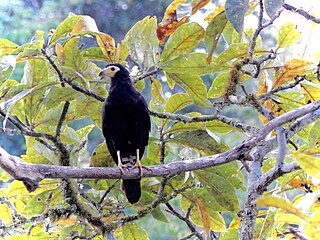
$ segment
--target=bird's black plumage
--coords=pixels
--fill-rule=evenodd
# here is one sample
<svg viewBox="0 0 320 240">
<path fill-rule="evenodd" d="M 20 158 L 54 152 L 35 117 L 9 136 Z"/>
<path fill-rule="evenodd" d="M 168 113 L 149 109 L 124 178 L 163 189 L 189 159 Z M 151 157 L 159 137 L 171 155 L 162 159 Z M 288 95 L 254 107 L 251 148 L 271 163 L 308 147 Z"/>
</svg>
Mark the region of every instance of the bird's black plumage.
<svg viewBox="0 0 320 240">
<path fill-rule="evenodd" d="M 147 104 L 142 96 L 133 86 L 127 69 L 120 64 L 109 64 L 101 71 L 100 76 L 107 76 L 111 77 L 111 85 L 108 96 L 105 100 L 102 110 L 102 129 L 110 154 L 117 165 L 124 164 L 130 159 L 135 163 L 137 160 L 137 152 L 140 160 L 148 143 L 150 127 L 151 127 L 149 114 Z M 123 180 L 123 188 L 130 203 L 134 203 L 138 201 L 141 195 L 140 178 Z M 118 160 L 120 155 L 121 163 Z"/>
</svg>

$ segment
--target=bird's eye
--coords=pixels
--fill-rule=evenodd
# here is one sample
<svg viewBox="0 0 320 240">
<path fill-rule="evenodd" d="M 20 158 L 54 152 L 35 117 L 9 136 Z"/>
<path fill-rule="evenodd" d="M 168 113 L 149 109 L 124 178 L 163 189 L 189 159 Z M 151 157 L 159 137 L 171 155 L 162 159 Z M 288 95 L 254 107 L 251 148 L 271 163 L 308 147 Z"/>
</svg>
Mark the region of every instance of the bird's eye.
<svg viewBox="0 0 320 240">
<path fill-rule="evenodd" d="M 115 67 L 111 67 L 111 71 L 115 71 Z"/>
</svg>

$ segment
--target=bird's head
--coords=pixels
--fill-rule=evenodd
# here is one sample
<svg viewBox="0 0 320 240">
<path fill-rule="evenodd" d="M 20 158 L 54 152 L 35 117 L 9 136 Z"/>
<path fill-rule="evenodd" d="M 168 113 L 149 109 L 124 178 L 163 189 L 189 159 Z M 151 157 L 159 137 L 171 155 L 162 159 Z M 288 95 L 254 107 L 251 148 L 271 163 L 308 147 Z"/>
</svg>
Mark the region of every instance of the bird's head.
<svg viewBox="0 0 320 240">
<path fill-rule="evenodd" d="M 99 77 L 103 77 L 102 78 L 106 77 L 122 79 L 126 79 L 129 78 L 129 72 L 123 65 L 115 63 L 111 64 L 109 64 L 99 73 Z"/>
</svg>

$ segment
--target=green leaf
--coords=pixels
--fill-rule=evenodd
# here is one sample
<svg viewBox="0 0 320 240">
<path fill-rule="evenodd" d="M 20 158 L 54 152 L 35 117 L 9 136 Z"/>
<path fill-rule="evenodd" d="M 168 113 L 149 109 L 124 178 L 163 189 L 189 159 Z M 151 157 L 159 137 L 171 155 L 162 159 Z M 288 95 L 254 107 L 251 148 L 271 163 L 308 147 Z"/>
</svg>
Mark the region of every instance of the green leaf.
<svg viewBox="0 0 320 240">
<path fill-rule="evenodd" d="M 164 62 L 159 62 L 158 65 L 159 67 L 168 73 L 182 74 L 186 75 L 187 74 L 191 76 L 191 75 L 195 75 L 195 76 L 207 74 L 216 71 L 212 66 L 207 64 L 206 61 L 206 56 L 208 56 L 204 53 L 195 52 L 193 53 L 186 54 L 184 55 L 180 55 L 172 60 Z"/>
<path fill-rule="evenodd" d="M 219 55 L 216 61 L 216 64 L 220 65 L 224 65 L 228 63 L 230 61 L 234 59 L 238 59 L 242 57 L 246 56 L 247 52 L 249 47 L 247 43 L 235 43 L 237 44 L 232 44 L 225 50 Z"/>
<path fill-rule="evenodd" d="M 169 223 L 169 221 L 162 211 L 161 210 L 159 206 L 157 207 L 156 207 L 154 211 L 151 212 L 152 216 L 156 219 L 160 221 L 165 223 Z"/>
<path fill-rule="evenodd" d="M 295 24 L 290 22 L 288 23 L 287 23 L 280 28 L 278 32 L 278 45 L 277 50 L 283 47 L 285 47 L 289 46 L 293 44 L 300 38 L 302 34 L 297 30 Z"/>
<path fill-rule="evenodd" d="M 229 149 L 227 145 L 223 143 L 218 142 L 209 135 L 206 131 L 200 130 L 196 130 L 194 131 L 190 131 L 181 133 L 176 135 L 172 138 L 170 138 L 169 142 L 171 142 L 183 145 L 195 149 L 196 151 L 205 153 L 210 155 L 223 152 Z"/>
<path fill-rule="evenodd" d="M 93 154 L 91 158 L 91 166 L 96 167 L 113 167 L 115 166 L 115 162 L 114 162 L 110 153 L 107 147 L 105 142 L 104 142 L 100 144 L 94 149 Z"/>
<path fill-rule="evenodd" d="M 159 80 L 153 77 L 150 77 L 151 81 L 151 86 L 152 102 L 153 100 L 154 104 L 161 105 L 165 104 L 166 100 L 165 101 L 164 95 L 162 89 L 162 85 Z"/>
<path fill-rule="evenodd" d="M 213 53 L 216 48 L 219 39 L 228 21 L 225 12 L 221 12 L 221 13 L 214 17 L 208 26 L 205 33 L 204 42 L 208 52 L 207 63 L 211 63 L 211 58 L 212 60 Z"/>
<path fill-rule="evenodd" d="M 177 133 L 186 132 L 184 131 L 200 130 L 204 130 L 205 132 L 205 123 L 203 122 L 189 122 L 185 123 L 180 121 L 175 123 L 172 126 L 166 130 L 166 134 Z M 193 117 L 201 116 L 201 114 L 197 112 L 189 112 L 191 113 L 187 113 L 186 116 Z"/>
<path fill-rule="evenodd" d="M 245 190 L 245 187 L 243 183 L 244 179 L 243 175 L 236 162 L 232 162 L 228 163 L 210 168 L 210 174 L 215 174 L 226 179 L 229 183 L 233 185 L 234 188 L 239 189 Z"/>
<path fill-rule="evenodd" d="M 245 13 L 248 11 L 249 7 L 249 0 L 226 0 L 225 7 L 226 15 L 229 21 L 237 32 L 241 34 L 243 30 L 244 20 Z"/>
<path fill-rule="evenodd" d="M 175 74 L 171 73 L 166 75 L 170 78 L 183 88 L 189 95 L 193 100 L 195 104 L 203 106 L 209 106 L 211 105 L 207 98 L 207 92 L 206 87 L 202 80 L 199 76 L 195 76 L 184 74 Z"/>
<path fill-rule="evenodd" d="M 102 103 L 91 97 L 83 97 L 85 98 L 80 100 L 74 101 L 72 101 L 69 108 L 69 112 L 68 116 L 67 116 L 70 121 L 77 119 L 81 119 L 86 117 L 90 117 L 95 124 L 100 127 L 101 127 L 101 111 Z"/>
<path fill-rule="evenodd" d="M 77 45 L 80 40 L 79 36 L 78 38 L 73 38 L 68 41 L 67 42 L 64 46 L 64 53 L 65 57 L 64 66 L 70 67 L 74 69 L 75 71 L 80 72 L 81 72 L 80 66 L 81 66 L 83 59 L 82 61 L 81 55 L 79 49 Z"/>
<path fill-rule="evenodd" d="M 31 58 L 40 54 L 40 50 L 43 46 L 44 42 L 44 32 L 40 30 L 37 30 L 35 34 L 31 40 L 30 43 L 27 43 L 21 46 L 11 53 L 14 54 L 18 54 L 17 59 L 19 61 Z"/>
<path fill-rule="evenodd" d="M 188 94 L 182 93 L 175 93 L 177 94 L 173 94 L 167 101 L 166 105 L 165 112 L 174 113 L 178 111 L 191 104 L 192 104 L 192 100 L 189 96 Z"/>
<path fill-rule="evenodd" d="M 18 45 L 6 39 L 0 39 L 0 58 L 4 55 L 9 54 L 18 48 Z"/>
<path fill-rule="evenodd" d="M 232 131 L 233 130 L 239 131 L 239 129 L 231 126 L 227 124 L 216 120 L 212 120 L 205 123 L 207 129 L 214 133 L 226 134 Z"/>
<path fill-rule="evenodd" d="M 98 47 L 91 47 L 86 49 L 81 52 L 81 57 L 85 60 L 103 61 L 107 60 L 106 59 L 106 57 L 103 53 L 102 50 Z"/>
<path fill-rule="evenodd" d="M 146 240 L 150 239 L 146 230 L 141 227 L 135 223 L 131 222 L 122 227 L 122 234 L 125 238 L 127 240 L 133 240 L 142 239 Z"/>
<path fill-rule="evenodd" d="M 155 64 L 156 60 L 155 61 L 157 49 L 159 44 L 159 41 L 156 35 L 157 21 L 156 17 L 151 17 L 147 16 L 142 20 L 136 23 L 128 32 L 125 37 L 125 41 L 128 45 L 128 51 L 132 59 L 139 64 L 142 69 L 147 69 Z"/>
<path fill-rule="evenodd" d="M 7 56 L 7 57 L 0 58 L 0 86 L 7 80 L 9 79 L 13 72 L 15 68 L 16 62 L 15 57 L 11 56 Z M 2 96 L 1 94 L 0 96 Z"/>
<path fill-rule="evenodd" d="M 160 159 L 160 144 L 159 140 L 153 137 L 149 138 L 149 141 L 147 155 L 147 161 L 148 165 L 153 165 L 158 163 Z M 166 145 L 164 157 L 166 157 L 170 150 L 170 147 L 167 145 Z"/>
<path fill-rule="evenodd" d="M 34 147 L 41 144 L 32 137 L 25 136 L 26 142 L 26 154 L 21 156 L 24 161 L 28 163 L 39 164 L 50 164 L 53 162 L 59 162 L 58 157 L 53 152 L 48 149 L 45 149 L 45 146 L 40 147 L 36 147 L 37 151 Z M 47 159 L 50 158 L 50 161 Z"/>
<path fill-rule="evenodd" d="M 170 36 L 163 50 L 162 55 L 160 61 L 162 62 L 166 62 L 173 59 L 182 54 L 184 54 L 188 53 L 194 49 L 198 44 L 204 36 L 204 31 L 202 27 L 197 23 L 193 22 L 185 24 L 184 24 L 177 28 L 174 33 Z"/>
<path fill-rule="evenodd" d="M 211 98 L 216 98 L 220 97 L 224 95 L 225 91 L 224 91 L 228 83 L 229 72 L 224 72 L 219 75 L 214 79 L 210 88 L 208 92 L 208 97 Z"/>
<path fill-rule="evenodd" d="M 298 162 L 300 167 L 306 172 L 312 176 L 316 178 L 319 178 L 320 176 L 320 159 L 318 156 L 314 156 L 310 155 L 300 152 L 297 151 L 295 152 L 292 151 L 291 154 L 297 161 Z"/>
<path fill-rule="evenodd" d="M 223 72 L 214 79 L 210 88 L 208 92 L 208 98 L 218 98 L 224 95 L 225 91 L 225 89 L 227 86 L 230 73 L 231 72 Z M 243 82 L 250 78 L 247 76 L 248 75 L 242 74 L 240 78 L 240 82 Z"/>
<path fill-rule="evenodd" d="M 52 89 L 47 97 L 46 104 L 46 108 L 48 109 L 53 108 L 53 107 L 58 105 L 61 102 L 70 101 L 74 100 L 78 98 L 82 95 L 80 92 L 74 90 L 74 89 L 67 87 L 57 87 Z"/>
<path fill-rule="evenodd" d="M 284 2 L 284 0 L 264 0 L 264 4 L 263 2 L 267 15 L 271 18 L 273 18 L 276 14 L 279 9 L 283 6 Z"/>
<path fill-rule="evenodd" d="M 309 148 L 311 148 L 315 147 L 318 142 L 320 138 L 320 121 L 317 121 L 312 127 L 312 128 L 309 133 L 308 142 Z"/>
<path fill-rule="evenodd" d="M 210 171 L 212 169 L 208 169 L 204 170 L 198 170 L 194 172 L 199 181 L 205 186 L 203 187 L 207 187 L 209 192 L 213 195 L 217 202 L 223 207 L 229 211 L 236 213 L 240 210 L 240 207 L 237 196 L 234 189 L 234 185 L 233 187 L 228 180 Z"/>
<path fill-rule="evenodd" d="M 181 203 L 182 207 L 185 211 L 189 207 L 191 203 L 195 204 L 194 198 L 195 196 L 200 199 L 201 199 L 202 203 L 209 209 L 210 213 L 213 212 L 227 212 L 227 209 L 220 205 L 210 191 L 211 190 L 207 187 L 199 187 L 201 188 L 196 187 L 198 188 L 193 188 L 191 192 L 186 192 L 183 196 Z"/>
<path fill-rule="evenodd" d="M 82 16 L 78 15 L 70 14 L 64 21 L 59 24 L 51 38 L 49 42 L 49 45 L 51 45 L 55 43 L 58 39 L 66 37 L 72 30 L 75 25 L 81 17 Z"/>
</svg>

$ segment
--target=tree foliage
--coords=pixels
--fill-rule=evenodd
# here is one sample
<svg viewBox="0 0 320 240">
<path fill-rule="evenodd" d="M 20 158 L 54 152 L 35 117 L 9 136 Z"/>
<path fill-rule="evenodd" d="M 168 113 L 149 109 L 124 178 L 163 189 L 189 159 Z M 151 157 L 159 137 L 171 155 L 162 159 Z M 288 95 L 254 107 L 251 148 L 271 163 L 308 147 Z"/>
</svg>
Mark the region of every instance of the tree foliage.
<svg viewBox="0 0 320 240">
<path fill-rule="evenodd" d="M 201 0 L 188 2 L 175 0 L 168 7 L 162 20 L 148 16 L 137 22 L 117 44 L 111 33 L 100 32 L 94 19 L 87 15 L 70 14 L 48 36 L 39 29 L 29 43 L 19 45 L 7 39 L 0 39 L 0 113 L 3 117 L 3 130 L 13 134 L 22 134 L 25 138 L 27 151 L 25 155 L 14 157 L 1 150 L 0 167 L 0 179 L 8 184 L 0 189 L 0 236 L 40 239 L 68 239 L 87 238 L 148 239 L 148 228 L 141 225 L 146 214 L 167 225 L 169 214 L 184 222 L 190 232 L 190 238 L 250 239 L 254 238 L 301 237 L 319 239 L 319 192 L 317 184 L 320 168 L 318 155 L 319 127 L 319 97 L 317 67 L 314 59 L 306 59 L 292 53 L 302 36 L 295 26 L 298 22 L 285 22 L 279 28 L 275 46 L 270 46 L 266 38 L 261 38 L 261 32 L 268 29 L 285 9 L 292 12 L 292 7 L 279 1 L 269 1 L 227 0 L 225 5 L 217 6 L 205 19 L 207 23 L 205 28 L 199 20 L 203 15 L 192 16 L 204 10 L 210 1 Z M 152 126 L 148 148 L 142 163 L 147 166 L 156 165 L 154 173 L 145 173 L 142 182 L 142 198 L 138 204 L 130 206 L 124 197 L 118 180 L 98 177 L 71 179 L 69 175 L 56 179 L 38 179 L 39 185 L 29 180 L 32 176 L 19 175 L 19 168 L 14 172 L 11 166 L 30 166 L 23 163 L 52 165 L 50 172 L 44 165 L 39 165 L 43 170 L 33 174 L 54 177 L 54 166 L 89 167 L 113 167 L 113 162 L 105 144 L 101 142 L 101 109 L 103 100 L 108 94 L 103 81 L 98 78 L 102 62 L 119 62 L 130 68 L 135 87 L 148 97 Z M 12 76 L 17 62 L 25 62 L 23 78 L 15 80 Z M 246 28 L 244 19 L 258 14 L 257 25 L 254 29 Z M 82 44 L 88 37 L 96 40 L 91 46 Z M 314 20 L 307 12 L 300 13 L 307 19 Z M 14 129 L 6 128 L 8 123 L 13 124 Z M 88 145 L 96 147 L 92 151 Z M 66 168 L 75 171 L 79 168 Z"/>
</svg>

